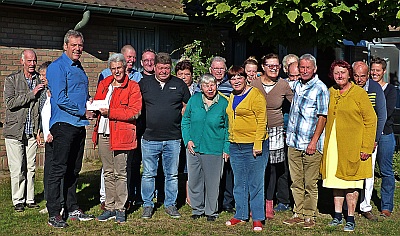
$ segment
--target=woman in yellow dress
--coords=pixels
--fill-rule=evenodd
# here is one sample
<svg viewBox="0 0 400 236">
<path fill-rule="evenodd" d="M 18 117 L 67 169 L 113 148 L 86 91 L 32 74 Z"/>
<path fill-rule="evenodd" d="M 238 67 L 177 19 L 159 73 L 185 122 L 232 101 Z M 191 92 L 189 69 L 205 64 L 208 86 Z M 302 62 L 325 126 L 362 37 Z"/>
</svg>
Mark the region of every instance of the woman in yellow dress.
<svg viewBox="0 0 400 236">
<path fill-rule="evenodd" d="M 332 188 L 334 197 L 335 212 L 334 219 L 328 224 L 331 226 L 343 225 L 342 214 L 342 208 L 345 197 L 348 208 L 348 214 L 344 231 L 354 231 L 355 226 L 354 213 L 358 198 L 358 193 L 356 189 L 363 189 L 363 180 L 372 176 L 372 163 L 370 157 L 374 148 L 374 144 L 377 118 L 371 103 L 366 92 L 360 87 L 356 85 L 351 81 L 352 75 L 352 68 L 346 61 L 340 60 L 333 62 L 330 68 L 330 77 L 334 80 L 336 84 L 330 88 L 330 98 L 323 157 L 321 165 L 321 172 L 323 180 L 323 187 Z"/>
</svg>

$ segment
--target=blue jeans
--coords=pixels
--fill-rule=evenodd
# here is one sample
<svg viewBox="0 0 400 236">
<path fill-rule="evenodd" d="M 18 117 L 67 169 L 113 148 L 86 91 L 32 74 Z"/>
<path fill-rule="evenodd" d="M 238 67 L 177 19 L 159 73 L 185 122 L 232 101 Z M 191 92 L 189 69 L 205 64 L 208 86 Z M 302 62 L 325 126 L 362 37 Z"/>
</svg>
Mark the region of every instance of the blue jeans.
<svg viewBox="0 0 400 236">
<path fill-rule="evenodd" d="M 262 154 L 255 157 L 253 155 L 253 144 L 230 143 L 230 160 L 234 176 L 234 185 L 233 192 L 236 204 L 236 213 L 234 218 L 242 220 L 247 220 L 249 217 L 249 202 L 250 204 L 250 209 L 252 213 L 252 220 L 261 221 L 265 219 L 264 196 L 264 182 L 265 170 L 268 162 L 269 150 L 269 141 L 265 140 L 263 143 L 263 149 Z"/>
<path fill-rule="evenodd" d="M 377 158 L 376 158 L 379 166 L 382 177 L 381 190 L 381 210 L 387 210 L 391 212 L 393 211 L 394 203 L 393 201 L 394 197 L 395 185 L 395 181 L 393 169 L 393 157 L 395 145 L 395 141 L 394 134 L 393 133 L 386 135 L 382 135 L 378 143 Z"/>
<path fill-rule="evenodd" d="M 165 194 L 164 207 L 175 206 L 178 193 L 178 173 L 179 157 L 181 140 L 153 141 L 142 139 L 141 142 L 142 155 L 143 171 L 141 189 L 141 194 L 144 202 L 143 207 L 149 206 L 154 207 L 153 199 L 155 188 L 155 178 L 157 175 L 158 163 L 161 156 L 162 162 L 165 180 Z"/>
</svg>

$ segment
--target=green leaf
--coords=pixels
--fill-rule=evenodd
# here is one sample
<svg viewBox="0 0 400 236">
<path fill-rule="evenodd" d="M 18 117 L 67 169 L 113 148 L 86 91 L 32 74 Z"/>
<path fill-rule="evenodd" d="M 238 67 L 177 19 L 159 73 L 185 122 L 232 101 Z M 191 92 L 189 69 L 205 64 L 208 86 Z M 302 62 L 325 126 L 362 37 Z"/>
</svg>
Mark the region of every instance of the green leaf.
<svg viewBox="0 0 400 236">
<path fill-rule="evenodd" d="M 252 12 L 247 12 L 243 14 L 242 19 L 244 22 L 247 18 L 252 17 L 256 15 Z"/>
<path fill-rule="evenodd" d="M 312 21 L 312 15 L 308 12 L 303 12 L 302 15 L 303 19 L 305 23 L 310 23 L 308 22 Z"/>
<path fill-rule="evenodd" d="M 317 22 L 315 21 L 311 21 L 311 23 L 310 24 L 314 27 L 316 31 L 318 31 Z"/>
<path fill-rule="evenodd" d="M 297 11 L 293 10 L 291 11 L 290 11 L 286 14 L 288 19 L 293 23 L 295 23 L 296 18 L 297 20 L 298 15 Z"/>
<path fill-rule="evenodd" d="M 245 24 L 245 22 L 246 21 L 242 20 L 236 25 L 236 30 L 237 30 Z"/>
<path fill-rule="evenodd" d="M 396 18 L 399 19 L 400 19 L 400 10 L 399 10 L 396 15 Z"/>
<path fill-rule="evenodd" d="M 300 0 L 293 0 L 293 1 L 297 6 L 300 2 Z"/>
<path fill-rule="evenodd" d="M 250 2 L 246 1 L 242 1 L 241 4 L 242 7 L 247 8 L 250 6 Z"/>
<path fill-rule="evenodd" d="M 264 18 L 266 16 L 265 11 L 266 10 L 257 10 L 255 13 L 255 15 L 260 16 L 258 17 Z"/>
<path fill-rule="evenodd" d="M 216 8 L 217 14 L 219 14 L 230 11 L 230 6 L 225 3 L 221 3 L 217 5 Z"/>
<path fill-rule="evenodd" d="M 336 14 L 338 14 L 342 11 L 350 12 L 350 8 L 346 6 L 342 1 L 341 4 L 338 6 L 332 8 L 332 12 Z"/>
</svg>

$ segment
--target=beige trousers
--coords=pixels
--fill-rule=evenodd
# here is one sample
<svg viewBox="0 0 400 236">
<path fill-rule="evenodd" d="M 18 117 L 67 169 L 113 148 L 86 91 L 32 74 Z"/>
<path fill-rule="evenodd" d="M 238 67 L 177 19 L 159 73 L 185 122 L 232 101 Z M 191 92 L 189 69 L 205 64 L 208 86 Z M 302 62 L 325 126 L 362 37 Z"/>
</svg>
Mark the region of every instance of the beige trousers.
<svg viewBox="0 0 400 236">
<path fill-rule="evenodd" d="M 314 217 L 317 209 L 318 195 L 318 188 L 317 183 L 319 175 L 320 165 L 322 157 L 321 153 L 317 151 L 312 155 L 308 155 L 303 151 L 298 150 L 294 148 L 288 147 L 288 158 L 289 168 L 290 174 L 292 181 L 291 189 L 294 200 L 294 207 L 293 211 L 301 217 L 305 217 L 307 218 Z"/>
<path fill-rule="evenodd" d="M 110 211 L 117 210 L 125 210 L 125 204 L 127 200 L 128 195 L 127 184 L 127 171 L 126 173 L 127 158 L 130 151 L 120 150 L 122 151 L 114 151 L 110 150 L 110 140 L 108 136 L 104 136 L 101 134 L 99 134 L 98 142 L 99 144 L 99 153 L 103 166 L 104 173 L 105 193 L 106 197 L 105 202 L 105 208 Z"/>
<path fill-rule="evenodd" d="M 37 143 L 34 137 L 27 138 L 25 137 L 21 140 L 9 139 L 5 139 L 7 157 L 11 180 L 11 185 L 12 201 L 14 206 L 19 203 L 34 203 L 34 181 L 35 175 L 36 159 Z"/>
</svg>

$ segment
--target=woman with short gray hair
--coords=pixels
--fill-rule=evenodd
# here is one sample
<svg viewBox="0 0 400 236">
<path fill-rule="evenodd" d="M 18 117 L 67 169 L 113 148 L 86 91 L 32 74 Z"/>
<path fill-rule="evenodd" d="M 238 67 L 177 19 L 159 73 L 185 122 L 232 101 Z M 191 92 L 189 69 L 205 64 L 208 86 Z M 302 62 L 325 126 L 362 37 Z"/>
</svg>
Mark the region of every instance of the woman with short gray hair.
<svg viewBox="0 0 400 236">
<path fill-rule="evenodd" d="M 212 74 L 206 74 L 200 77 L 199 81 L 201 93 L 196 93 L 190 98 L 183 116 L 181 125 L 183 141 L 186 147 L 188 175 L 188 189 L 192 210 L 192 219 L 196 220 L 204 215 L 207 216 L 207 221 L 214 221 L 218 216 L 218 204 L 219 186 L 223 168 L 224 160 L 227 161 L 229 157 L 228 124 L 228 119 L 225 111 L 228 104 L 227 98 L 217 92 L 217 80 Z"/>
</svg>

